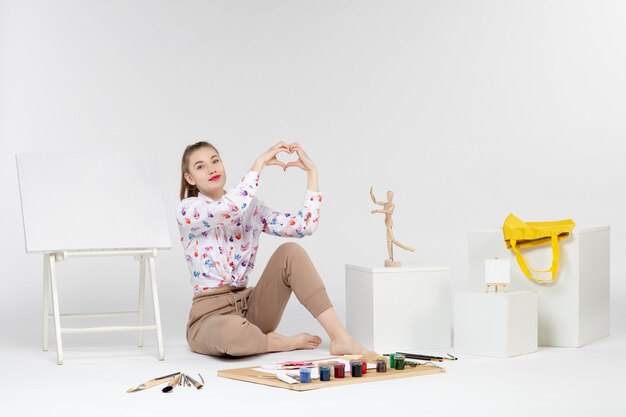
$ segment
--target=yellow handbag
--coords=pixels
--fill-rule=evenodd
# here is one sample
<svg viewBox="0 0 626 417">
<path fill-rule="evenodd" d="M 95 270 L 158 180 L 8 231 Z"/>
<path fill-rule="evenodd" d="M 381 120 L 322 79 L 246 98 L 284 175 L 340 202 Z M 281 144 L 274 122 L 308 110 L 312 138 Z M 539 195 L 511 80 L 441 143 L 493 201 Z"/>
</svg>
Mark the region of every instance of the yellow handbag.
<svg viewBox="0 0 626 417">
<path fill-rule="evenodd" d="M 530 279 L 541 284 L 554 282 L 557 273 L 559 260 L 559 246 L 558 241 L 569 236 L 575 225 L 574 221 L 570 219 L 557 221 L 539 222 L 524 222 L 511 213 L 504 222 L 503 229 L 504 238 L 507 249 L 512 249 L 515 254 L 518 264 L 526 276 Z M 536 270 L 528 266 L 528 261 L 526 257 L 520 253 L 520 248 L 543 245 L 551 244 L 553 257 L 551 268 L 544 270 Z M 552 272 L 552 279 L 540 279 L 533 276 L 532 272 Z"/>
</svg>

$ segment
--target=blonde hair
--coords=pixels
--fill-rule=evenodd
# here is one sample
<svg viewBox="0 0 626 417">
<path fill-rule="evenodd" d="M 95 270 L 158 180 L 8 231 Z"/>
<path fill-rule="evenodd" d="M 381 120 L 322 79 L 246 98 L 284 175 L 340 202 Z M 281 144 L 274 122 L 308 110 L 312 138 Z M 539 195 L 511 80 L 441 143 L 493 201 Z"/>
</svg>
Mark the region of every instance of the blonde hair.
<svg viewBox="0 0 626 417">
<path fill-rule="evenodd" d="M 205 141 L 200 141 L 186 147 L 181 160 L 181 177 L 180 196 L 180 200 L 191 197 L 196 197 L 198 194 L 198 190 L 196 186 L 188 183 L 185 178 L 185 173 L 189 173 L 189 159 L 191 154 L 195 151 L 202 148 L 207 147 L 211 148 L 219 155 L 219 151 L 211 144 Z"/>
</svg>

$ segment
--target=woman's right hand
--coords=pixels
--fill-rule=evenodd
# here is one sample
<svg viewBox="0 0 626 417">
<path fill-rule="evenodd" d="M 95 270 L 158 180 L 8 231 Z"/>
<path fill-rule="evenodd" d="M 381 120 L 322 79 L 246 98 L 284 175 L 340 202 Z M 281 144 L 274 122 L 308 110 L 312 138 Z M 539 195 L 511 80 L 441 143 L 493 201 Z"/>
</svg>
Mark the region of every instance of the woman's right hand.
<svg viewBox="0 0 626 417">
<path fill-rule="evenodd" d="M 281 167 L 285 170 L 287 165 L 276 158 L 276 155 L 281 152 L 289 153 L 289 145 L 284 142 L 280 142 L 273 146 L 256 159 L 251 169 L 255 171 L 260 174 L 264 166 L 277 165 Z"/>
</svg>

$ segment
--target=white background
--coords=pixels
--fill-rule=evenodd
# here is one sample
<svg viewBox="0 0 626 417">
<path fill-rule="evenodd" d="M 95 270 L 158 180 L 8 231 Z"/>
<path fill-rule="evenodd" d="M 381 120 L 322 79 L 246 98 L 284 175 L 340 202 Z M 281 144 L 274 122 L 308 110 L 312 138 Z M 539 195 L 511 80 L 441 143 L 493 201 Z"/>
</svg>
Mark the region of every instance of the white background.
<svg viewBox="0 0 626 417">
<path fill-rule="evenodd" d="M 41 335 L 42 257 L 25 253 L 14 153 L 143 149 L 157 152 L 164 203 L 171 216 L 172 249 L 159 254 L 157 266 L 165 342 L 182 341 L 191 299 L 191 288 L 174 217 L 180 179 L 180 157 L 186 144 L 209 139 L 222 153 L 228 173 L 227 187 L 233 187 L 260 153 L 279 140 L 299 141 L 318 165 L 324 200 L 320 227 L 313 236 L 300 240 L 316 264 L 341 318 L 345 313 L 344 264 L 380 265 L 386 256 L 383 217 L 371 215 L 370 184 L 380 200 L 389 188 L 396 193 L 395 233 L 398 239 L 416 248 L 416 253 L 396 252 L 399 261 L 451 265 L 454 290 L 467 288 L 467 230 L 483 226 L 500 226 L 510 211 L 527 220 L 573 219 L 581 226 L 612 225 L 611 300 L 613 334 L 626 331 L 626 258 L 626 224 L 624 213 L 626 78 L 626 2 L 611 1 L 284 1 L 0 1 L 0 161 L 2 277 L 0 281 L 0 345 L 39 347 Z M 129 260 L 68 261 L 59 265 L 61 304 L 67 312 L 132 308 L 136 299 L 136 269 Z M 298 207 L 305 190 L 305 174 L 268 167 L 263 173 L 259 197 L 272 207 L 289 211 Z M 322 331 L 295 300 L 289 304 L 279 332 Z M 263 235 L 254 281 L 281 239 Z M 66 345 L 99 336 L 66 336 Z M 105 336 L 134 340 L 132 335 Z M 41 171 L 41 181 L 54 185 Z"/>
</svg>

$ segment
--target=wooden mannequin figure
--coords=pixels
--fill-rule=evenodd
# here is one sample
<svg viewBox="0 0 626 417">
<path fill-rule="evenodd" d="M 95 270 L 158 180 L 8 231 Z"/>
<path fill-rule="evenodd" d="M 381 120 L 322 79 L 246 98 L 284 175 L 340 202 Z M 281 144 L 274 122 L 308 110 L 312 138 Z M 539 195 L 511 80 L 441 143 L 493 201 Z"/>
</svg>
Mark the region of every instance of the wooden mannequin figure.
<svg viewBox="0 0 626 417">
<path fill-rule="evenodd" d="M 385 213 L 385 221 L 387 240 L 387 246 L 389 258 L 385 260 L 384 265 L 387 267 L 392 267 L 400 266 L 400 261 L 394 261 L 393 254 L 393 244 L 413 253 L 414 249 L 405 244 L 402 243 L 395 239 L 392 229 L 393 225 L 392 215 L 395 209 L 395 205 L 393 202 L 393 191 L 387 191 L 387 202 L 377 201 L 374 195 L 372 187 L 370 187 L 370 195 L 372 200 L 375 204 L 383 206 L 383 208 L 378 210 L 372 210 L 371 214 L 381 213 Z"/>
</svg>

